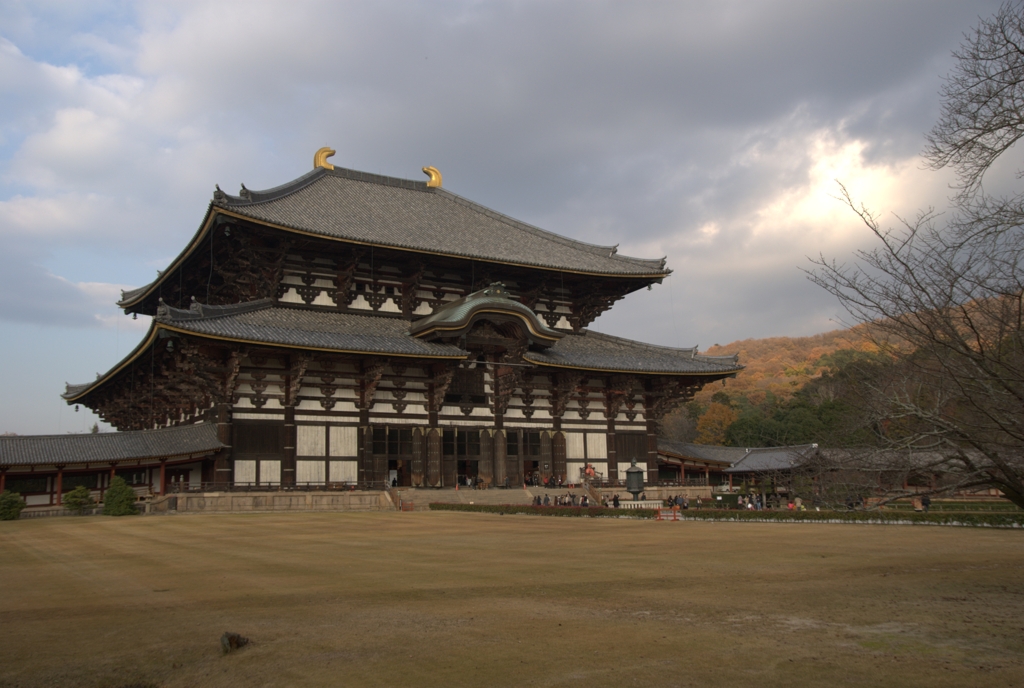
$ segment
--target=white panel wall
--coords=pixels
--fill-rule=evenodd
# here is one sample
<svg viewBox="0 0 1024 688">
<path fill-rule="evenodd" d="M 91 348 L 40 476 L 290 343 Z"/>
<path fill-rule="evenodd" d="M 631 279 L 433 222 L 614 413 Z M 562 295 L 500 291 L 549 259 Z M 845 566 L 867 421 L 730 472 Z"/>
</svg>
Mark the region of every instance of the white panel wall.
<svg viewBox="0 0 1024 688">
<path fill-rule="evenodd" d="M 296 482 L 300 484 L 305 484 L 309 483 L 316 484 L 323 484 L 325 481 L 325 462 L 321 460 L 319 461 L 308 461 L 298 460 L 296 463 Z"/>
<path fill-rule="evenodd" d="M 330 461 L 330 482 L 338 482 L 355 483 L 358 479 L 358 461 Z"/>
<path fill-rule="evenodd" d="M 566 459 L 582 459 L 586 456 L 584 448 L 584 433 L 576 432 L 565 432 L 566 442 Z"/>
<path fill-rule="evenodd" d="M 241 461 L 236 460 L 234 463 L 234 474 L 235 484 L 239 484 L 254 483 L 256 478 L 256 462 L 251 460 Z"/>
<path fill-rule="evenodd" d="M 590 432 L 586 434 L 587 458 L 592 460 L 597 459 L 607 459 L 607 437 L 605 433 L 594 433 Z"/>
<path fill-rule="evenodd" d="M 567 461 L 566 466 L 567 466 L 566 481 L 570 483 L 578 483 L 582 482 L 582 477 L 585 466 L 585 462 L 581 462 Z"/>
<path fill-rule="evenodd" d="M 332 426 L 330 429 L 330 456 L 351 457 L 357 456 L 358 450 L 358 427 L 336 427 Z M 331 481 L 335 481 L 332 476 Z"/>
<path fill-rule="evenodd" d="M 260 462 L 260 484 L 280 484 L 281 478 L 281 462 L 278 460 L 264 460 Z"/>
<path fill-rule="evenodd" d="M 296 426 L 297 436 L 296 454 L 300 456 L 326 456 L 326 427 L 321 425 L 312 426 L 304 425 Z"/>
</svg>

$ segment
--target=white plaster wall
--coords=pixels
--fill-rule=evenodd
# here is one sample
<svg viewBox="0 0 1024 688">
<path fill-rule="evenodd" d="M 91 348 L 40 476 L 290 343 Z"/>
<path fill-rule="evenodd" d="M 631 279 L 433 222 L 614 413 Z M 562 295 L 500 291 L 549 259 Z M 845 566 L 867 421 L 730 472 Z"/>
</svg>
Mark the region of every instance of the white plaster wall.
<svg viewBox="0 0 1024 688">
<path fill-rule="evenodd" d="M 236 460 L 234 463 L 234 480 L 236 485 L 241 484 L 250 484 L 255 482 L 256 474 L 256 470 L 255 461 L 249 460 Z M 158 475 L 154 481 L 154 485 L 159 482 Z"/>
<path fill-rule="evenodd" d="M 333 307 L 335 304 L 333 300 L 327 292 L 322 290 L 312 302 L 312 305 Z M 319 283 L 322 280 L 318 280 Z"/>
<path fill-rule="evenodd" d="M 280 302 L 291 303 L 297 303 L 301 304 L 304 303 L 300 296 L 299 296 L 294 288 L 289 288 L 279 299 Z"/>
<path fill-rule="evenodd" d="M 575 432 L 565 432 L 566 444 L 566 459 L 582 459 L 586 458 L 584 441 L 585 433 Z"/>
<path fill-rule="evenodd" d="M 296 449 L 297 456 L 326 456 L 326 426 L 322 425 L 300 425 L 296 427 L 297 436 Z"/>
<path fill-rule="evenodd" d="M 277 460 L 262 460 L 260 463 L 260 484 L 270 484 L 275 485 L 281 483 L 281 461 Z"/>
<path fill-rule="evenodd" d="M 358 448 L 358 428 L 347 426 L 331 426 L 329 431 L 330 433 L 330 456 L 351 457 L 357 456 Z"/>
<path fill-rule="evenodd" d="M 588 432 L 586 435 L 587 458 L 591 460 L 598 459 L 607 459 L 607 441 L 605 433 Z"/>
<path fill-rule="evenodd" d="M 296 482 L 300 484 L 308 483 L 315 484 L 324 484 L 325 480 L 325 461 L 319 461 L 297 460 L 296 465 Z"/>
<path fill-rule="evenodd" d="M 356 483 L 358 479 L 358 461 L 330 461 L 330 474 L 329 478 L 330 482 L 335 482 Z"/>
</svg>

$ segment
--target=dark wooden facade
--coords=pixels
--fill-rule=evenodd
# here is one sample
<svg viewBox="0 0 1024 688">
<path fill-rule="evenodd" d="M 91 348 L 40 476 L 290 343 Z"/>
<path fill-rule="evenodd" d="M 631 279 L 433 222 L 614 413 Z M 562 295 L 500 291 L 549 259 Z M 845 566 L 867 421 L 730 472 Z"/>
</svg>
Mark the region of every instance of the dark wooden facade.
<svg viewBox="0 0 1024 688">
<path fill-rule="evenodd" d="M 613 482 L 633 458 L 656 479 L 658 422 L 705 383 L 734 375 L 740 368 L 734 359 L 700 357 L 694 350 L 656 347 L 588 332 L 585 327 L 624 295 L 659 282 L 668 274 L 662 262 L 620 258 L 610 247 L 595 247 L 549 235 L 452 196 L 402 196 L 435 192 L 407 182 L 345 172 L 270 194 L 230 197 L 218 192 L 196 237 L 155 283 L 124 295 L 124 311 L 155 316 L 151 331 L 130 356 L 93 384 L 68 387 L 67 402 L 85 404 L 118 429 L 135 430 L 194 423 L 214 423 L 225 449 L 204 463 L 203 482 L 213 484 L 323 485 L 344 484 L 377 487 L 392 481 L 412 486 L 452 486 L 468 478 L 493 485 L 520 484 L 534 474 L 574 481 L 587 462 Z M 305 217 L 301 195 L 314 185 L 333 183 L 346 194 L 389 194 L 404 212 L 379 208 L 366 222 L 381 222 L 379 242 L 328 235 Z M 418 231 L 404 209 L 408 204 L 442 229 L 452 209 L 433 206 L 447 203 L 463 214 L 468 208 L 507 233 L 493 248 L 467 246 L 465 256 L 397 246 L 392 227 Z M 526 246 L 545 240 L 567 256 L 559 265 L 526 265 L 530 252 L 503 254 L 519 240 Z M 420 319 L 449 314 L 464 321 L 441 324 L 422 339 L 408 332 Z M 252 218 L 287 202 L 291 226 Z M 475 232 L 457 215 L 451 231 Z M 470 308 L 481 297 L 487 307 Z M 487 296 L 495 285 L 501 297 Z"/>
</svg>

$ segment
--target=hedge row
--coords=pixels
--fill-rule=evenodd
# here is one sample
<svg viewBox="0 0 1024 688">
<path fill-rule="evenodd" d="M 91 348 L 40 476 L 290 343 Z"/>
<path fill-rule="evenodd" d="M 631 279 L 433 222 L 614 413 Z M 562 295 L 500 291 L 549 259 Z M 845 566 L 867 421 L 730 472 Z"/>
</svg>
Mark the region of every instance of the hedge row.
<svg viewBox="0 0 1024 688">
<path fill-rule="evenodd" d="M 437 511 L 460 511 L 507 514 L 525 514 L 570 517 L 613 517 L 626 516 L 644 519 L 654 519 L 657 515 L 657 510 L 651 509 L 641 509 L 631 510 L 602 507 L 562 507 L 522 505 L 478 505 L 443 503 L 429 503 L 429 509 Z"/>
<path fill-rule="evenodd" d="M 748 511 L 694 510 L 680 511 L 681 520 L 703 521 L 864 523 L 869 524 L 913 524 L 1012 528 L 1024 528 L 1024 514 L 988 513 L 899 513 L 872 511 L 839 512 L 835 511 L 807 511 L 801 512 L 779 511 Z M 600 507 L 541 507 L 529 505 L 477 505 L 438 503 L 429 503 L 430 510 L 439 511 L 455 511 L 509 514 L 525 514 L 568 517 L 622 517 L 642 519 L 655 519 L 659 511 L 652 509 L 629 510 Z"/>
</svg>

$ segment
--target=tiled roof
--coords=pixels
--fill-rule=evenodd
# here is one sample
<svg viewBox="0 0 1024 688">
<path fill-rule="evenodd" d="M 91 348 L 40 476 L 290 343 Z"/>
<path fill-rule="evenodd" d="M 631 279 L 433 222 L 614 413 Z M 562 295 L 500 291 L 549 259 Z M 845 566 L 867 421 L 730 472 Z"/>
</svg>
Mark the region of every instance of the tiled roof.
<svg viewBox="0 0 1024 688">
<path fill-rule="evenodd" d="M 75 434 L 40 436 L 0 436 L 0 465 L 6 466 L 99 463 L 140 459 L 170 458 L 215 452 L 225 446 L 217 438 L 216 425 L 206 423 L 161 429 L 127 432 Z"/>
<path fill-rule="evenodd" d="M 808 444 L 786 447 L 749 449 L 744 458 L 725 471 L 729 473 L 737 473 L 787 470 L 797 465 L 804 459 L 817 450 L 817 444 Z"/>
<path fill-rule="evenodd" d="M 68 386 L 63 396 L 68 402 L 80 398 L 145 351 L 159 335 L 158 330 L 183 332 L 209 338 L 303 349 L 350 353 L 431 358 L 464 359 L 470 354 L 456 345 L 425 341 L 410 334 L 410 323 L 404 319 L 376 314 L 366 315 L 281 305 L 269 298 L 235 305 L 210 306 L 194 303 L 189 310 L 174 308 L 161 303 L 148 335 L 133 351 L 105 376 L 92 383 Z M 566 333 L 551 347 L 542 351 L 527 351 L 524 360 L 538 365 L 611 372 L 727 377 L 742 369 L 734 357 L 707 357 L 698 355 L 695 349 L 678 349 L 656 346 L 584 330 L 577 334 Z"/>
<path fill-rule="evenodd" d="M 594 245 L 566 238 L 532 226 L 486 208 L 442 189 L 426 187 L 426 183 L 374 175 L 336 167 L 332 170 L 319 168 L 285 185 L 266 191 L 246 191 L 248 197 L 221 194 L 214 202 L 214 206 L 251 219 L 328 237 L 411 250 L 553 269 L 607 275 L 667 275 L 664 259 L 649 260 L 617 255 L 615 247 Z"/>
<path fill-rule="evenodd" d="M 230 306 L 202 306 L 196 303 L 191 311 L 161 306 L 156 317 L 158 323 L 196 334 L 249 342 L 255 342 L 321 350 L 448 358 L 462 358 L 467 353 L 455 346 L 428 342 L 408 336 L 408 321 L 397 318 L 275 306 L 269 299 Z"/>
<path fill-rule="evenodd" d="M 579 334 L 567 335 L 551 348 L 541 352 L 529 352 L 523 357 L 528 361 L 542 365 L 614 372 L 622 372 L 709 375 L 719 375 L 723 377 L 742 370 L 735 356 L 723 357 L 711 357 L 698 355 L 696 348 L 674 348 L 652 345 L 583 329 Z"/>
<path fill-rule="evenodd" d="M 747 454 L 747 450 L 743 448 L 693 444 L 658 438 L 658 452 L 676 456 L 731 465 L 741 460 Z"/>
</svg>

